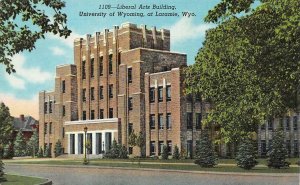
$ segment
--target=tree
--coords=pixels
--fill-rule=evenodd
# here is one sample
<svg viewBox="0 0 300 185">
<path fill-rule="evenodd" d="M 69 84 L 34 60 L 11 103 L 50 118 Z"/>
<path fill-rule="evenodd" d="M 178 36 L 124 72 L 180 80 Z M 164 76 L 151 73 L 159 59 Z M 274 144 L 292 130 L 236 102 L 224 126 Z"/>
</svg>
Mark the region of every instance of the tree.
<svg viewBox="0 0 300 185">
<path fill-rule="evenodd" d="M 207 17 L 207 21 L 219 20 L 220 17 L 223 20 L 217 27 L 210 30 L 206 33 L 206 39 L 196 58 L 196 63 L 186 70 L 186 77 L 187 93 L 197 93 L 201 94 L 202 98 L 212 104 L 211 110 L 204 124 L 213 121 L 221 125 L 221 133 L 226 142 L 232 141 L 239 142 L 239 138 L 245 137 L 252 132 L 256 132 L 259 124 L 264 120 L 281 115 L 289 110 L 295 110 L 297 107 L 297 91 L 300 87 L 300 62 L 299 58 L 300 52 L 300 42 L 298 21 L 300 17 L 298 9 L 300 2 L 297 0 L 285 1 L 287 0 L 264 0 L 250 12 L 246 14 L 237 16 L 235 14 L 243 11 L 250 7 L 252 1 L 245 1 L 223 0 L 219 7 L 211 11 Z M 232 16 L 227 16 L 229 11 Z M 226 16 L 225 20 L 222 16 Z"/>
<path fill-rule="evenodd" d="M 169 154 L 168 146 L 164 145 L 163 148 L 163 150 L 161 156 L 163 160 L 167 160 L 168 158 L 168 152 Z"/>
<path fill-rule="evenodd" d="M 39 139 L 38 132 L 36 131 L 34 131 L 33 134 L 29 140 L 27 144 L 27 154 L 32 156 L 33 158 L 37 155 L 39 148 Z"/>
<path fill-rule="evenodd" d="M 17 157 L 25 156 L 27 155 L 26 148 L 26 142 L 23 135 L 22 130 L 19 130 L 15 139 L 14 144 L 14 155 Z"/>
<path fill-rule="evenodd" d="M 208 131 L 207 129 L 206 129 L 202 131 L 200 138 L 196 145 L 195 158 L 196 159 L 194 162 L 194 163 L 199 165 L 202 167 L 214 167 L 217 163 L 216 164 L 217 158 L 214 149 L 213 144 L 209 136 Z"/>
<path fill-rule="evenodd" d="M 4 173 L 4 164 L 0 158 L 0 183 L 2 181 Z"/>
<path fill-rule="evenodd" d="M 2 102 L 1 101 L 0 108 L 0 156 L 4 155 L 3 154 L 3 150 L 4 146 L 8 144 L 12 141 L 13 123 L 13 119 L 10 115 L 9 108 Z"/>
<path fill-rule="evenodd" d="M 254 149 L 253 142 L 250 138 L 247 137 L 242 140 L 239 146 L 237 156 L 236 155 L 237 166 L 238 166 L 244 169 L 249 170 L 256 166 L 258 163 L 259 162 L 255 160 L 255 156 L 256 150 Z"/>
<path fill-rule="evenodd" d="M 49 145 L 47 144 L 44 150 L 44 157 L 48 157 L 49 159 L 51 156 L 51 149 Z"/>
<path fill-rule="evenodd" d="M 37 40 L 45 37 L 45 34 L 50 33 L 57 34 L 61 37 L 64 36 L 65 38 L 70 35 L 71 31 L 65 25 L 68 16 L 60 11 L 65 7 L 64 1 L 56 0 L 32 0 L 16 1 L 2 0 L 0 3 L 1 10 L 0 15 L 0 30 L 1 34 L 0 37 L 0 62 L 6 66 L 6 72 L 10 74 L 11 72 L 15 72 L 14 66 L 11 62 L 11 58 L 12 56 L 25 50 L 31 51 L 35 48 L 35 44 Z"/>
<path fill-rule="evenodd" d="M 136 146 L 140 148 L 140 156 L 144 156 L 143 149 L 145 145 L 145 138 L 143 133 L 141 131 L 137 136 L 134 132 L 133 130 L 132 133 L 129 135 L 128 144 L 133 147 Z"/>
<path fill-rule="evenodd" d="M 128 158 L 128 153 L 126 147 L 121 145 L 117 143 L 115 139 L 114 138 L 113 143 L 111 149 L 105 153 L 104 157 L 114 159 L 118 158 L 120 159 L 124 159 Z"/>
<path fill-rule="evenodd" d="M 285 161 L 288 155 L 287 155 L 288 153 L 286 148 L 284 145 L 284 134 L 282 130 L 278 129 L 277 128 L 273 134 L 271 149 L 268 153 L 268 160 L 267 158 L 269 168 L 274 168 L 278 169 L 284 167 L 289 167 L 290 162 Z"/>
<path fill-rule="evenodd" d="M 6 159 L 12 159 L 14 156 L 14 149 L 12 141 L 11 143 L 10 141 L 8 145 L 7 143 L 4 147 L 3 152 L 3 158 Z"/>
<path fill-rule="evenodd" d="M 58 140 L 55 145 L 54 151 L 55 155 L 55 157 L 62 155 L 63 151 L 62 150 L 62 144 L 60 140 Z"/>
<path fill-rule="evenodd" d="M 174 147 L 173 155 L 173 159 L 177 159 L 176 160 L 180 159 L 180 155 L 178 146 L 176 144 Z"/>
<path fill-rule="evenodd" d="M 43 151 L 42 147 L 40 147 L 38 152 L 37 155 L 38 158 L 42 158 L 44 154 Z"/>
</svg>

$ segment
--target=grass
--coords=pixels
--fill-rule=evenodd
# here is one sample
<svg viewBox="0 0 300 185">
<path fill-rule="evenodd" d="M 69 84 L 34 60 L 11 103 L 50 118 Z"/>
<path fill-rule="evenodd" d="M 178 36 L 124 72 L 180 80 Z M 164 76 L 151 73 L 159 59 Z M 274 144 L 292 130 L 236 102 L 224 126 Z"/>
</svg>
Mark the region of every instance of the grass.
<svg viewBox="0 0 300 185">
<path fill-rule="evenodd" d="M 4 177 L 5 181 L 1 181 L 0 179 L 0 184 L 3 185 L 31 185 L 38 184 L 42 183 L 46 181 L 46 179 L 39 178 L 33 177 L 22 176 L 16 175 L 5 174 Z"/>
<path fill-rule="evenodd" d="M 234 159 L 223 159 L 219 160 L 219 164 L 234 164 L 231 166 L 219 165 L 214 168 L 201 168 L 200 166 L 193 164 L 193 160 L 189 159 L 185 160 L 163 160 L 145 159 L 141 159 L 140 166 L 137 159 L 131 160 L 133 159 L 127 159 L 123 160 L 119 159 L 114 160 L 110 159 L 93 159 L 95 160 L 90 160 L 89 165 L 94 166 L 118 167 L 137 168 L 144 168 L 163 169 L 178 170 L 201 171 L 229 172 L 255 173 L 299 173 L 299 167 L 291 167 L 287 169 L 273 169 L 266 167 L 256 167 L 251 170 L 245 170 L 236 166 Z M 61 165 L 82 165 L 83 160 L 46 160 L 42 161 L 11 161 L 8 163 L 25 164 L 38 164 Z M 265 164 L 265 159 L 259 159 L 260 164 Z M 290 162 L 296 161 L 299 159 L 290 159 Z M 159 164 L 164 163 L 166 164 Z"/>
</svg>

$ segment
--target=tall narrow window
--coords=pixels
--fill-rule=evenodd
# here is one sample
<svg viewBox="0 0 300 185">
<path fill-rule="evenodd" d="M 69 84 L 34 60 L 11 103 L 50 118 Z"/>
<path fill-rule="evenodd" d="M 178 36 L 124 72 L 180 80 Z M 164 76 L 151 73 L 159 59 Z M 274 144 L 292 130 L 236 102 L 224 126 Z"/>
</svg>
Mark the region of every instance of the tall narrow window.
<svg viewBox="0 0 300 185">
<path fill-rule="evenodd" d="M 132 68 L 128 68 L 128 83 L 132 83 Z"/>
<path fill-rule="evenodd" d="M 161 155 L 163 151 L 164 143 L 163 141 L 159 141 L 159 155 Z"/>
<path fill-rule="evenodd" d="M 150 116 L 150 129 L 155 129 L 155 116 L 156 115 L 152 114 Z"/>
<path fill-rule="evenodd" d="M 49 134 L 52 134 L 52 122 L 50 122 L 49 125 Z"/>
<path fill-rule="evenodd" d="M 109 108 L 109 118 L 113 118 L 113 108 Z"/>
<path fill-rule="evenodd" d="M 192 129 L 193 127 L 193 114 L 190 112 L 188 112 L 187 115 L 187 129 Z"/>
<path fill-rule="evenodd" d="M 65 93 L 65 86 L 66 88 L 65 84 L 65 80 L 63 80 L 62 83 L 62 93 Z"/>
<path fill-rule="evenodd" d="M 168 85 L 166 87 L 166 93 L 167 101 L 171 101 L 171 87 L 172 86 Z"/>
<path fill-rule="evenodd" d="M 158 87 L 158 101 L 161 102 L 163 101 L 163 87 Z"/>
<path fill-rule="evenodd" d="M 128 125 L 128 135 L 130 135 L 133 131 L 133 125 L 134 124 L 130 123 Z"/>
<path fill-rule="evenodd" d="M 112 66 L 113 60 L 113 56 L 111 53 L 109 56 L 109 74 L 113 74 L 113 64 Z"/>
<path fill-rule="evenodd" d="M 86 111 L 83 111 L 82 119 L 85 120 L 86 120 Z"/>
<path fill-rule="evenodd" d="M 96 111 L 92 110 L 91 111 L 90 119 L 93 120 L 95 119 L 95 112 Z"/>
<path fill-rule="evenodd" d="M 196 129 L 201 129 L 202 125 L 201 123 L 202 121 L 202 117 L 201 113 L 196 113 Z"/>
<path fill-rule="evenodd" d="M 290 130 L 290 118 L 288 117 L 286 117 L 286 129 L 287 131 Z"/>
<path fill-rule="evenodd" d="M 52 113 L 52 101 L 50 101 L 49 104 L 49 113 Z"/>
<path fill-rule="evenodd" d="M 103 56 L 100 56 L 99 59 L 99 75 L 102 76 L 103 76 Z"/>
<path fill-rule="evenodd" d="M 99 119 L 104 119 L 104 109 L 100 109 L 99 113 L 100 115 L 99 114 Z"/>
<path fill-rule="evenodd" d="M 86 69 L 85 64 L 86 66 L 86 61 L 82 61 L 82 79 L 85 79 L 86 77 Z"/>
<path fill-rule="evenodd" d="M 65 116 L 66 111 L 65 106 L 66 105 L 63 105 L 62 110 L 62 115 Z"/>
<path fill-rule="evenodd" d="M 44 134 L 47 134 L 47 130 L 48 124 L 46 122 L 44 125 Z"/>
<path fill-rule="evenodd" d="M 99 91 L 99 98 L 102 99 L 103 99 L 104 95 L 103 97 L 103 86 L 100 86 Z"/>
<path fill-rule="evenodd" d="M 172 141 L 170 140 L 167 141 L 168 153 L 170 155 L 172 155 Z"/>
<path fill-rule="evenodd" d="M 297 116 L 294 116 L 293 121 L 293 129 L 296 130 L 298 129 L 297 121 L 298 122 Z"/>
<path fill-rule="evenodd" d="M 279 121 L 279 128 L 282 128 L 283 130 L 283 118 L 280 118 Z"/>
<path fill-rule="evenodd" d="M 274 120 L 270 119 L 268 121 L 268 130 L 272 131 L 273 129 L 273 121 Z"/>
<path fill-rule="evenodd" d="M 93 79 L 94 75 L 94 58 L 91 58 L 90 63 L 91 63 L 90 66 L 91 64 L 90 68 L 91 66 L 90 71 L 91 69 L 90 74 Z"/>
<path fill-rule="evenodd" d="M 155 102 L 155 88 L 150 88 L 149 93 L 149 99 L 150 103 Z"/>
<path fill-rule="evenodd" d="M 86 100 L 86 89 L 84 89 L 86 88 L 82 89 L 82 101 L 85 102 Z"/>
<path fill-rule="evenodd" d="M 109 98 L 113 98 L 113 84 L 110 84 L 109 87 Z"/>
<path fill-rule="evenodd" d="M 172 127 L 171 113 L 167 113 L 167 120 L 166 118 L 167 124 L 166 122 L 167 129 L 171 129 Z"/>
<path fill-rule="evenodd" d="M 159 120 L 158 118 L 159 123 L 158 121 L 159 125 L 159 129 L 164 129 L 163 115 L 164 114 L 159 114 Z"/>
<path fill-rule="evenodd" d="M 94 93 L 94 87 L 91 87 L 91 93 L 90 91 L 91 96 L 90 94 L 91 97 L 91 100 L 95 100 Z"/>
<path fill-rule="evenodd" d="M 133 101 L 132 97 L 129 97 L 128 100 L 128 110 L 132 110 L 133 109 L 133 105 L 132 101 Z"/>
<path fill-rule="evenodd" d="M 155 155 L 155 147 L 156 149 L 155 145 L 155 141 L 151 141 L 150 144 L 150 155 Z"/>
<path fill-rule="evenodd" d="M 266 128 L 266 126 L 264 122 L 261 126 L 261 130 L 265 130 Z"/>
<path fill-rule="evenodd" d="M 44 114 L 47 114 L 48 110 L 48 103 L 46 102 L 44 102 Z"/>
</svg>

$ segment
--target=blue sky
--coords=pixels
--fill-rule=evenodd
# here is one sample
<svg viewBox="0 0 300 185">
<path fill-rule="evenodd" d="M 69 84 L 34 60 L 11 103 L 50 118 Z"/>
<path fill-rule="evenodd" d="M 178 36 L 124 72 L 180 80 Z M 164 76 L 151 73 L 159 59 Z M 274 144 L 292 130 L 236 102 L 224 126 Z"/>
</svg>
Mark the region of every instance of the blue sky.
<svg viewBox="0 0 300 185">
<path fill-rule="evenodd" d="M 60 38 L 52 35 L 47 35 L 46 39 L 40 40 L 36 43 L 36 49 L 31 52 L 23 52 L 13 57 L 13 62 L 16 67 L 17 73 L 12 75 L 6 74 L 4 66 L 0 66 L 0 101 L 3 101 L 10 107 L 12 115 L 16 115 L 23 113 L 26 115 L 30 114 L 37 117 L 38 113 L 38 92 L 42 90 L 52 90 L 54 85 L 55 66 L 63 64 L 73 63 L 73 52 L 72 43 L 73 39 L 88 34 L 93 34 L 97 31 L 102 31 L 106 28 L 110 29 L 115 25 L 120 25 L 125 22 L 130 22 L 139 25 L 143 24 L 149 27 L 156 26 L 158 29 L 163 28 L 170 29 L 171 33 L 171 51 L 186 53 L 188 57 L 188 64 L 193 64 L 197 51 L 201 47 L 204 40 L 205 31 L 214 25 L 206 24 L 203 20 L 209 9 L 212 9 L 221 0 L 162 0 L 112 0 L 108 1 L 100 0 L 86 0 L 82 1 L 74 0 L 66 0 L 66 6 L 63 11 L 68 17 L 67 26 L 73 31 L 71 36 L 67 39 Z M 177 17 L 132 17 L 128 18 L 118 17 L 79 17 L 79 11 L 99 12 L 104 11 L 98 9 L 99 5 L 111 4 L 113 7 L 118 4 L 131 5 L 135 4 L 139 5 L 140 3 L 151 5 L 153 4 L 160 5 L 164 4 L 177 6 L 176 12 L 188 11 L 196 13 L 196 17 L 189 18 L 185 18 L 181 16 Z M 167 10 L 163 12 L 172 12 L 172 10 Z M 147 10 L 143 12 L 148 12 L 151 10 Z"/>
</svg>

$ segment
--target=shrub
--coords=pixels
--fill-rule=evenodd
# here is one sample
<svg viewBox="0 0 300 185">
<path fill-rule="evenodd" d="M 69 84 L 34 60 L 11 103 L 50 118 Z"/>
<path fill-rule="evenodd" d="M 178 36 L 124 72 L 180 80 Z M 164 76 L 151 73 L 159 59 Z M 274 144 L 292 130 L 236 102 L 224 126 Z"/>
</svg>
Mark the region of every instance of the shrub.
<svg viewBox="0 0 300 185">
<path fill-rule="evenodd" d="M 49 145 L 46 145 L 44 152 L 44 157 L 46 157 L 50 158 L 51 156 L 51 150 Z"/>
<path fill-rule="evenodd" d="M 128 153 L 126 147 L 124 146 L 119 145 L 116 141 L 117 140 L 114 140 L 112 146 L 110 150 L 106 152 L 104 156 L 105 158 L 116 159 L 116 158 L 123 159 L 127 159 L 128 157 Z"/>
<path fill-rule="evenodd" d="M 55 152 L 55 157 L 62 155 L 62 145 L 60 140 L 58 140 L 55 145 L 54 154 Z"/>
<path fill-rule="evenodd" d="M 252 140 L 248 138 L 245 138 L 240 144 L 238 150 L 237 157 L 236 155 L 237 166 L 241 167 L 241 168 L 249 170 L 253 168 L 254 167 L 258 164 L 258 161 L 255 160 L 255 152 Z"/>
<path fill-rule="evenodd" d="M 173 159 L 177 159 L 176 160 L 180 159 L 180 155 L 178 146 L 176 145 L 175 145 L 173 153 Z"/>
<path fill-rule="evenodd" d="M 165 144 L 163 147 L 163 150 L 161 156 L 163 160 L 167 160 L 168 158 L 168 151 L 169 153 L 168 148 Z"/>
<path fill-rule="evenodd" d="M 0 183 L 3 178 L 4 172 L 4 164 L 0 158 Z"/>
<path fill-rule="evenodd" d="M 38 152 L 37 155 L 38 158 L 42 158 L 43 156 L 43 151 L 42 147 L 40 147 Z"/>
</svg>

